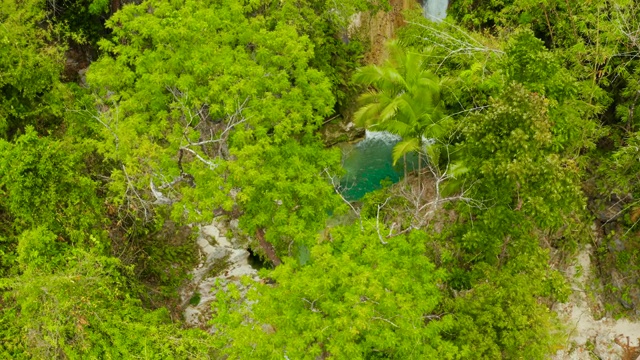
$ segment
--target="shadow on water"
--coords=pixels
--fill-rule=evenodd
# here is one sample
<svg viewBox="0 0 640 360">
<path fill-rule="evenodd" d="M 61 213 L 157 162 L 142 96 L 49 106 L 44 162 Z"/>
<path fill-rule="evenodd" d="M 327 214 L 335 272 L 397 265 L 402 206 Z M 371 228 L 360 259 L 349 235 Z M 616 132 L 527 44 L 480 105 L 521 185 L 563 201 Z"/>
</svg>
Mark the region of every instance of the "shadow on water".
<svg viewBox="0 0 640 360">
<path fill-rule="evenodd" d="M 392 150 L 400 138 L 392 134 L 384 132 L 367 132 L 365 139 L 355 144 L 342 144 L 343 156 L 343 167 L 346 173 L 341 182 L 343 196 L 348 200 L 353 201 L 361 199 L 367 193 L 382 188 L 381 182 L 386 181 L 393 183 L 398 182 L 404 174 L 404 164 L 402 160 L 393 165 Z M 417 158 L 414 154 L 407 157 L 407 166 L 409 171 L 417 166 Z"/>
</svg>

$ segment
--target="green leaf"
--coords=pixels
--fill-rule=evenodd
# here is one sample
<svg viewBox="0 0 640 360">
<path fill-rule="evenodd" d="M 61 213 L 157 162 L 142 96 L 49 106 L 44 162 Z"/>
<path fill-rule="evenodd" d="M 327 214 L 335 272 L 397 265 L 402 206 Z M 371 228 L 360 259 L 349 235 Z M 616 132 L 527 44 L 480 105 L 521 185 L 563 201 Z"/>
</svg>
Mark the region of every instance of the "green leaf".
<svg viewBox="0 0 640 360">
<path fill-rule="evenodd" d="M 419 150 L 421 141 L 416 138 L 411 138 L 409 139 L 404 139 L 394 146 L 393 151 L 393 164 L 395 165 L 399 159 L 403 158 L 407 154 L 411 152 Z"/>
</svg>

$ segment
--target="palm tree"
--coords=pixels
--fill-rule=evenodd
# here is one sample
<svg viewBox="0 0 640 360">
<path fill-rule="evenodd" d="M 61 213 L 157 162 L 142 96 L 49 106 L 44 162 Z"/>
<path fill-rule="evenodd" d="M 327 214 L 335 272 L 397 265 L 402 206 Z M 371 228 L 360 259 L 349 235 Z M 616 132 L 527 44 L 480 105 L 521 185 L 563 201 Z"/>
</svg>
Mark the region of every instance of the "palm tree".
<svg viewBox="0 0 640 360">
<path fill-rule="evenodd" d="M 360 69 L 354 76 L 354 81 L 368 87 L 368 91 L 359 97 L 360 109 L 355 112 L 354 121 L 357 125 L 371 130 L 386 131 L 400 136 L 402 140 L 393 148 L 393 158 L 394 166 L 400 158 L 405 158 L 405 178 L 406 176 L 406 155 L 417 150 L 419 158 L 419 178 L 421 170 L 421 154 L 424 147 L 424 140 L 428 138 L 438 138 L 444 134 L 447 117 L 444 116 L 443 105 L 440 94 L 441 82 L 439 78 L 425 69 L 424 57 L 418 54 L 404 51 L 397 41 L 391 41 L 387 46 L 389 56 L 382 66 L 371 65 Z"/>
</svg>

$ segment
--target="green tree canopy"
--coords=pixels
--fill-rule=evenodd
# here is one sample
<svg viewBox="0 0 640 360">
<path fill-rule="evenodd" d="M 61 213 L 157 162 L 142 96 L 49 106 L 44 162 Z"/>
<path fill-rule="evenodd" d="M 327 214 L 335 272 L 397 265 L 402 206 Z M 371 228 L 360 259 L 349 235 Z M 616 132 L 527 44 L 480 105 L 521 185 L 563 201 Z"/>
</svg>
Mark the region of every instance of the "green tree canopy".
<svg viewBox="0 0 640 360">
<path fill-rule="evenodd" d="M 330 238 L 312 248 L 310 264 L 302 266 L 291 258 L 267 275 L 275 281 L 275 285 L 253 284 L 255 288 L 250 292 L 251 306 L 239 305 L 234 301 L 240 296 L 234 287 L 227 293 L 218 293 L 219 302 L 212 304 L 216 315 L 212 320 L 218 336 L 226 342 L 225 352 L 233 359 L 250 357 L 259 358 L 287 357 L 293 359 L 314 359 L 318 357 L 361 359 L 383 358 L 406 359 L 422 359 L 426 358 L 455 359 L 457 348 L 442 338 L 452 326 L 452 318 L 438 312 L 442 296 L 440 286 L 445 274 L 434 266 L 425 255 L 425 233 L 416 232 L 408 236 L 398 236 L 389 240 L 387 245 L 382 244 L 374 227 L 375 222 L 368 222 L 363 234 L 357 225 L 330 229 Z"/>
<path fill-rule="evenodd" d="M 63 107 L 61 99 L 62 90 L 59 78 L 64 64 L 64 44 L 54 42 L 55 28 L 47 14 L 45 1 L 35 0 L 24 1 L 2 0 L 0 4 L 0 138 L 11 138 L 29 124 L 43 132 L 58 125 Z"/>
<path fill-rule="evenodd" d="M 43 226 L 24 232 L 20 237 L 18 262 L 22 275 L 0 279 L 0 288 L 4 292 L 2 306 L 0 310 L 0 339 L 0 355 L 16 358 L 63 358 L 74 359 L 97 358 L 131 358 L 141 355 L 153 358 L 200 359 L 210 358 L 214 353 L 205 333 L 198 330 L 184 331 L 172 323 L 166 310 L 149 311 L 142 308 L 139 301 L 131 296 L 130 269 L 123 267 L 118 260 L 101 254 L 104 245 L 94 237 L 94 250 L 87 251 L 58 243 L 55 235 Z"/>
</svg>

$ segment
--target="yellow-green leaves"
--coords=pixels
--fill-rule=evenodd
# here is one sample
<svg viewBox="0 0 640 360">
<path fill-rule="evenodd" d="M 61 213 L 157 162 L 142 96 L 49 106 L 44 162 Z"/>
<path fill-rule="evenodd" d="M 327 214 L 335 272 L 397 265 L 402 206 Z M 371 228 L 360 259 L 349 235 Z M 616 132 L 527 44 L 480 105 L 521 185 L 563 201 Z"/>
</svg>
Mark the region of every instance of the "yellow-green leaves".
<svg viewBox="0 0 640 360">
<path fill-rule="evenodd" d="M 231 345 L 224 350 L 234 359 L 248 358 L 277 358 L 286 356 L 292 359 L 314 359 L 320 356 L 341 359 L 397 358 L 402 359 L 444 359 L 456 357 L 457 348 L 442 338 L 454 319 L 438 311 L 442 296 L 439 287 L 444 275 L 424 255 L 424 233 L 390 238 L 387 245 L 383 245 L 378 238 L 374 222 L 366 222 L 364 234 L 357 225 L 330 229 L 330 239 L 313 247 L 309 264 L 300 267 L 292 258 L 267 275 L 275 281 L 274 285 L 255 284 L 255 290 L 249 296 L 254 301 L 250 308 L 240 307 L 233 314 L 247 316 L 231 316 L 224 310 L 225 317 L 215 317 L 213 321 L 221 336 Z M 231 298 L 224 297 L 212 307 L 214 311 L 235 306 Z"/>
<path fill-rule="evenodd" d="M 95 227 L 100 222 L 101 204 L 95 192 L 96 184 L 83 173 L 83 167 L 80 162 L 82 150 L 79 146 L 45 137 L 39 137 L 33 128 L 27 126 L 26 133 L 17 139 L 15 143 L 7 143 L 0 139 L 0 185 L 4 190 L 2 205 L 14 219 L 13 227 L 19 232 L 34 227 L 44 226 L 61 237 L 75 242 L 84 241 L 92 231 L 100 232 Z"/>
<path fill-rule="evenodd" d="M 0 4 L 0 138 L 8 138 L 13 136 L 27 125 L 35 126 L 39 132 L 49 130 L 59 123 L 62 107 L 59 84 L 64 62 L 64 44 L 52 43 L 54 28 L 44 9 L 44 2 L 37 0 L 22 1 L 2 0 Z"/>
<path fill-rule="evenodd" d="M 548 102 L 539 95 L 528 91 L 520 85 L 512 84 L 501 96 L 493 100 L 487 110 L 470 118 L 464 131 L 466 137 L 464 149 L 469 155 L 468 162 L 475 170 L 465 175 L 484 179 L 479 184 L 485 192 L 477 195 L 491 199 L 491 203 L 507 205 L 533 217 L 540 225 L 558 227 L 563 223 L 561 213 L 568 214 L 579 208 L 582 201 L 575 171 L 565 167 L 552 150 L 553 137 L 551 131 L 552 125 L 548 113 Z M 545 201 L 537 201 L 542 197 Z"/>
<path fill-rule="evenodd" d="M 97 146 L 103 155 L 120 163 L 113 173 L 112 190 L 135 189 L 145 201 L 155 201 L 149 190 L 150 182 L 162 187 L 184 172 L 194 177 L 195 190 L 176 188 L 172 196 L 177 201 L 185 194 L 190 202 L 187 206 L 192 214 L 200 212 L 199 206 L 212 206 L 210 198 L 216 199 L 214 206 L 230 207 L 228 194 L 220 191 L 231 151 L 285 145 L 293 139 L 306 143 L 315 143 L 314 134 L 325 117 L 332 113 L 335 101 L 331 83 L 325 74 L 313 67 L 315 32 L 308 34 L 313 29 L 287 19 L 297 19 L 300 14 L 282 11 L 291 6 L 277 2 L 254 13 L 254 7 L 234 0 L 215 2 L 189 1 L 180 4 L 161 0 L 155 0 L 123 8 L 107 23 L 114 33 L 114 41 L 102 43 L 106 54 L 91 67 L 87 80 L 100 98 L 101 111 L 94 123 L 100 130 L 105 141 Z M 259 157 L 262 151 L 248 151 Z"/>
<path fill-rule="evenodd" d="M 38 227 L 23 232 L 19 237 L 17 249 L 18 256 L 17 260 L 19 265 L 23 271 L 29 268 L 36 269 L 46 269 L 50 270 L 59 264 L 55 256 L 61 252 L 62 244 L 57 241 L 58 236 L 50 231 L 45 227 Z"/>
<path fill-rule="evenodd" d="M 252 146 L 247 146 L 234 153 L 236 160 L 228 165 L 230 178 L 229 185 L 238 189 L 237 204 L 244 210 L 239 222 L 241 227 L 253 236 L 258 229 L 266 230 L 266 239 L 274 245 L 279 254 L 286 256 L 294 256 L 300 245 L 310 246 L 316 242 L 317 233 L 323 228 L 325 219 L 339 206 L 339 200 L 325 176 L 325 171 L 335 172 L 339 162 L 340 152 L 323 150 L 319 144 L 302 145 L 292 141 L 275 146 L 268 144 L 266 141 Z"/>
</svg>

